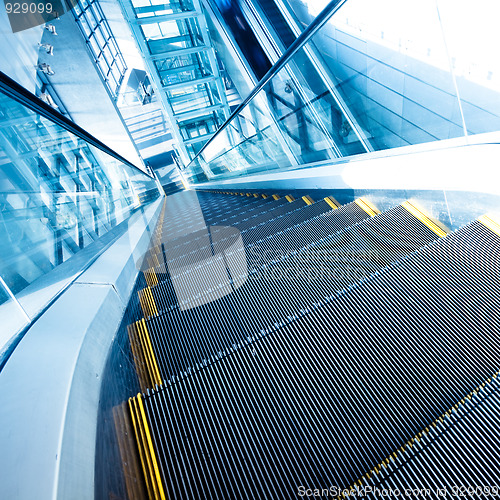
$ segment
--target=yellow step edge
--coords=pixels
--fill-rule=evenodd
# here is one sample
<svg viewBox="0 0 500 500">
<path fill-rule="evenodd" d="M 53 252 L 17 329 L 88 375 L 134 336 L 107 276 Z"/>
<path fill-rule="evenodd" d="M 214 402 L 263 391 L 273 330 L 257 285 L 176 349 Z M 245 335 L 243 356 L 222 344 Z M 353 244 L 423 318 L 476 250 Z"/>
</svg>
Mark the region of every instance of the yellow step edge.
<svg viewBox="0 0 500 500">
<path fill-rule="evenodd" d="M 145 432 L 151 460 L 156 480 L 156 486 L 155 490 L 158 491 L 159 495 L 157 498 L 161 500 L 166 500 L 162 482 L 155 451 L 153 445 L 152 439 L 142 401 L 142 396 L 138 393 L 137 398 L 140 414 Z"/>
<path fill-rule="evenodd" d="M 147 341 L 153 364 L 153 369 L 155 376 L 154 380 L 156 385 L 162 385 L 162 381 L 159 370 L 158 364 L 155 356 L 154 351 L 149 333 L 144 319 L 141 320 L 143 331 L 145 332 Z"/>
<path fill-rule="evenodd" d="M 496 221 L 500 219 L 499 214 L 495 214 L 489 213 L 478 218 L 479 223 L 480 222 L 487 227 L 496 234 L 500 236 L 500 223 Z"/>
<path fill-rule="evenodd" d="M 150 287 L 154 286 L 158 284 L 158 280 L 156 274 L 153 269 L 154 268 L 151 268 L 143 272 L 147 285 Z"/>
<path fill-rule="evenodd" d="M 150 301 L 150 297 L 148 293 L 149 287 L 146 287 L 143 291 L 143 296 L 147 306 L 147 317 L 153 316 L 152 315 L 152 306 Z"/>
<path fill-rule="evenodd" d="M 413 215 L 419 220 L 436 234 L 440 237 L 444 237 L 448 234 L 421 211 L 408 201 L 405 201 L 402 205 L 405 209 Z"/>
<path fill-rule="evenodd" d="M 158 257 L 158 253 L 156 253 L 153 257 L 154 262 L 155 260 L 155 266 L 153 267 L 159 267 L 160 265 L 160 263 Z M 157 252 L 161 251 L 158 248 Z"/>
<path fill-rule="evenodd" d="M 153 286 L 157 285 L 158 283 L 158 279 L 153 267 L 148 271 L 150 272 L 150 276 L 152 279 Z M 158 260 L 155 255 L 155 259 L 157 262 L 157 266 L 155 267 L 159 267 L 159 265 Z"/>
<path fill-rule="evenodd" d="M 140 387 L 143 392 L 147 390 L 150 386 L 148 378 L 147 371 L 146 362 L 144 358 L 144 354 L 140 346 L 140 340 L 138 337 L 138 333 L 136 329 L 135 324 L 127 326 L 127 328 L 131 349 Z"/>
<path fill-rule="evenodd" d="M 311 205 L 314 204 L 314 200 L 308 195 L 304 196 L 302 198 L 307 205 Z"/>
<path fill-rule="evenodd" d="M 275 194 L 273 196 L 272 194 L 272 198 L 275 200 L 279 200 L 280 199 L 279 195 Z"/>
<path fill-rule="evenodd" d="M 139 340 L 139 349 L 141 350 L 145 360 L 147 376 L 148 380 L 147 387 L 152 388 L 155 382 L 155 375 L 153 363 L 146 336 L 144 331 L 142 327 L 141 321 L 136 322 L 136 330 L 138 334 Z"/>
<path fill-rule="evenodd" d="M 358 206 L 364 210 L 368 215 L 373 216 L 374 216 L 380 213 L 380 211 L 370 202 L 365 198 L 361 197 L 357 199 L 356 198 L 355 202 Z"/>
<path fill-rule="evenodd" d="M 336 209 L 341 206 L 333 196 L 328 196 L 324 198 L 324 200 L 332 209 Z"/>
<path fill-rule="evenodd" d="M 256 198 L 259 198 L 260 195 L 256 193 L 255 193 L 252 195 Z"/>
<path fill-rule="evenodd" d="M 146 449 L 145 437 L 139 422 L 139 415 L 136 406 L 135 398 L 129 398 L 128 402 L 130 414 L 134 431 L 136 437 L 137 447 L 139 451 L 139 455 L 148 494 L 148 498 L 152 499 L 156 497 L 154 494 L 154 487 L 152 483 L 152 476 L 148 471 L 150 470 L 148 460 Z"/>
<path fill-rule="evenodd" d="M 153 356 L 150 350 L 146 333 L 142 326 L 142 319 L 136 323 L 136 331 L 138 332 L 139 342 L 139 348 L 142 352 L 145 362 L 148 382 L 147 384 L 147 388 L 152 388 L 155 383 L 156 374 L 154 368 Z"/>
<path fill-rule="evenodd" d="M 295 201 L 295 198 L 291 195 L 287 195 L 286 194 L 285 199 L 291 203 L 291 202 Z"/>
<path fill-rule="evenodd" d="M 145 297 L 144 290 L 140 290 L 136 293 L 138 293 L 139 302 L 144 316 L 149 316 L 149 314 L 148 305 Z"/>
<path fill-rule="evenodd" d="M 150 315 L 152 316 L 156 316 L 158 315 L 158 311 L 152 293 L 150 286 L 145 289 L 146 295 L 148 299 L 150 307 Z"/>
<path fill-rule="evenodd" d="M 371 470 L 369 472 L 374 472 L 378 474 L 379 470 L 381 470 L 381 464 L 386 467 L 385 463 L 389 464 L 390 462 L 389 458 L 393 458 L 395 460 L 397 457 L 397 453 L 395 452 L 388 457 L 381 462 L 382 463 L 377 465 Z M 465 405 L 465 399 L 471 399 L 471 394 L 476 394 L 484 389 L 486 384 L 484 383 L 480 386 L 474 390 L 470 393 L 463 399 L 452 408 L 457 408 L 460 403 Z M 427 426 L 423 431 L 418 433 L 415 437 L 410 439 L 406 444 L 411 448 L 414 441 L 420 442 L 419 436 L 422 439 L 422 433 L 426 434 L 429 432 L 429 428 Z M 495 379 L 500 372 L 500 371 L 497 371 L 493 376 Z M 438 419 L 443 419 L 443 416 L 451 411 L 449 410 Z M 402 446 L 401 450 L 404 454 L 406 452 Z M 370 477 L 368 472 L 364 475 Z M 488 379 L 489 382 L 492 379 Z M 350 488 L 352 489 L 352 485 Z"/>
<path fill-rule="evenodd" d="M 141 443 L 143 448 L 148 477 L 146 480 L 151 484 L 151 489 L 153 494 L 150 498 L 157 500 L 161 500 L 161 497 L 155 472 L 153 457 L 151 454 L 151 450 L 148 438 L 149 427 L 142 414 L 141 413 L 141 409 L 139 405 L 139 398 L 140 394 L 134 399 L 136 419 L 141 437 Z"/>
<path fill-rule="evenodd" d="M 268 195 L 266 194 L 262 194 L 262 198 L 267 199 L 268 197 Z"/>
</svg>

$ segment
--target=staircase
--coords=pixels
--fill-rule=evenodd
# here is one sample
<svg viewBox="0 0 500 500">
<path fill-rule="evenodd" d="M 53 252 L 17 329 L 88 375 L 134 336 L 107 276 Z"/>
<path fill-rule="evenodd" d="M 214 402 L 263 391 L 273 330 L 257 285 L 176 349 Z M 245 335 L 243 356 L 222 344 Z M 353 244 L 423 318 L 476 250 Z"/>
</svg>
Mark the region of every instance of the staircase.
<svg viewBox="0 0 500 500">
<path fill-rule="evenodd" d="M 295 498 L 318 492 L 331 497 L 347 496 L 355 487 L 374 499 L 381 490 L 428 488 L 434 498 L 437 487 L 457 492 L 500 484 L 500 424 L 497 374 L 500 368 L 500 278 L 500 225 L 487 215 L 451 233 L 409 201 L 381 213 L 368 199 L 360 198 L 342 206 L 331 196 L 324 198 L 283 196 L 270 193 L 200 192 L 189 194 L 196 197 L 207 227 L 200 227 L 194 210 L 183 191 L 168 198 L 171 215 L 162 217 L 152 247 L 145 259 L 143 285 L 138 292 L 141 318 L 129 326 L 129 338 L 142 393 L 130 399 L 119 422 L 128 419 L 138 454 L 149 498 Z M 137 487 L 129 487 L 129 498 L 137 498 Z"/>
</svg>

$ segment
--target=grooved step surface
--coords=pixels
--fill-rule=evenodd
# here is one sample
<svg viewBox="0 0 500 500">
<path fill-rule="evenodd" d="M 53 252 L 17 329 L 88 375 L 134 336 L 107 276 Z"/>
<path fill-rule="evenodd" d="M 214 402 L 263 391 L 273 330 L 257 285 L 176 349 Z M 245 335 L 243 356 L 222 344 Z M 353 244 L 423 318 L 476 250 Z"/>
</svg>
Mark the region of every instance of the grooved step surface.
<svg viewBox="0 0 500 500">
<path fill-rule="evenodd" d="M 379 474 L 363 480 L 362 486 L 374 488 L 367 498 L 377 498 L 375 490 L 397 490 L 404 491 L 410 487 L 421 489 L 429 489 L 435 498 L 438 487 L 441 491 L 446 490 L 448 496 L 472 498 L 495 497 L 500 493 L 500 470 L 498 466 L 500 462 L 500 387 L 497 378 L 486 384 L 484 388 L 471 398 L 466 400 L 434 427 L 430 427 L 430 431 L 404 453 L 386 469 Z"/>
<path fill-rule="evenodd" d="M 229 225 L 241 233 L 244 245 L 254 242 L 266 235 L 271 235 L 293 224 L 298 224 L 323 213 L 332 210 L 325 201 L 309 206 L 301 199 L 266 211 L 260 206 L 258 212 L 250 216 L 243 213 L 237 214 L 237 218 L 223 219 L 217 219 L 217 225 L 212 221 L 210 227 L 211 238 L 209 238 L 207 229 L 191 232 L 187 231 L 183 236 L 170 241 L 165 250 L 168 261 L 177 265 L 184 265 L 183 261 L 188 262 L 198 255 L 204 249 L 211 251 L 211 239 L 217 239 L 221 244 L 226 238 L 224 233 Z M 205 216 L 205 221 L 209 226 L 209 221 Z"/>
<path fill-rule="evenodd" d="M 259 269 L 265 264 L 278 259 L 287 254 L 298 250 L 305 246 L 326 238 L 339 231 L 353 224 L 369 218 L 354 202 L 342 207 L 304 221 L 292 227 L 288 227 L 285 222 L 277 219 L 279 223 L 277 227 L 265 226 L 269 234 L 267 238 L 259 241 L 263 234 L 263 230 L 259 228 L 259 233 L 252 239 L 255 243 L 247 246 L 245 254 L 241 256 L 242 245 L 235 251 L 230 251 L 224 247 L 225 237 L 223 233 L 219 233 L 220 238 L 216 240 L 206 231 L 198 232 L 196 246 L 193 238 L 190 252 L 179 258 L 177 252 L 183 252 L 178 248 L 169 250 L 167 257 L 175 257 L 162 267 L 167 273 L 158 275 L 159 285 L 153 288 L 152 292 L 161 310 L 168 310 L 178 304 L 178 297 L 176 297 L 171 274 L 186 274 L 186 279 L 190 279 L 189 272 L 193 276 L 192 280 L 210 280 L 213 287 L 227 282 L 228 274 L 218 263 L 224 258 L 226 265 L 229 259 L 246 266 L 249 270 Z M 211 252 L 219 252 L 218 256 L 208 261 Z M 231 278 L 237 281 L 239 277 L 230 271 Z M 208 250 L 206 241 L 210 241 L 213 248 Z M 316 205 L 305 206 L 302 210 L 308 210 Z M 204 255 L 205 259 L 200 263 L 200 255 Z M 194 298 L 198 292 L 192 294 Z"/>
<path fill-rule="evenodd" d="M 347 487 L 382 461 L 495 373 L 500 368 L 500 344 L 498 311 L 500 306 L 500 238 L 477 222 L 428 246 L 296 320 L 240 348 L 229 348 L 221 359 L 146 397 L 144 402 L 165 487 L 170 498 L 294 498 L 299 486 L 327 488 L 333 485 Z M 206 315 L 208 325 L 214 316 Z"/>
<path fill-rule="evenodd" d="M 231 293 L 208 304 L 215 297 L 220 297 L 220 288 L 191 301 L 190 310 L 168 310 L 173 304 L 174 290 L 163 283 L 153 289 L 156 303 L 166 311 L 160 318 L 150 318 L 147 322 L 164 381 L 193 367 L 235 344 L 241 344 L 247 337 L 280 325 L 292 319 L 338 291 L 356 283 L 361 279 L 433 241 L 437 236 L 418 220 L 401 207 L 397 207 L 376 217 L 365 220 L 325 239 L 251 275 Z"/>
</svg>

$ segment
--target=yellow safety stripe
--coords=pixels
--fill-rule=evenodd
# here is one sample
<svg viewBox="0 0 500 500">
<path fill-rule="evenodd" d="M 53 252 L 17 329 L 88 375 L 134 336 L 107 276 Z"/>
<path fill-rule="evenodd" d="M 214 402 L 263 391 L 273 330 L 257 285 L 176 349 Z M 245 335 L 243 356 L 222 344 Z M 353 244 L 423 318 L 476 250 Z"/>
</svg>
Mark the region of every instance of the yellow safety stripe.
<svg viewBox="0 0 500 500">
<path fill-rule="evenodd" d="M 145 370 L 146 362 L 144 358 L 144 354 L 141 348 L 140 340 L 137 333 L 135 325 L 129 325 L 127 329 L 129 336 L 129 340 L 136 370 L 138 377 L 140 386 L 142 391 L 146 391 L 150 386 L 148 378 L 147 370 Z"/>
<path fill-rule="evenodd" d="M 155 373 L 154 371 L 152 357 L 144 330 L 143 330 L 141 321 L 136 322 L 136 330 L 138 334 L 139 340 L 139 347 L 142 351 L 145 361 L 146 369 L 148 377 L 148 381 L 147 388 L 152 387 L 155 383 Z"/>
<path fill-rule="evenodd" d="M 157 276 L 153 268 L 149 269 L 150 279 L 152 283 L 153 284 L 149 286 L 154 286 L 158 284 L 158 281 Z M 159 267 L 158 259 L 154 255 L 154 261 L 155 259 L 157 263 L 157 267 Z"/>
<path fill-rule="evenodd" d="M 272 194 L 272 198 L 275 200 L 279 200 L 280 196 L 279 198 L 279 195 L 275 194 L 273 196 Z"/>
<path fill-rule="evenodd" d="M 151 435 L 145 413 L 141 394 L 137 394 L 137 398 L 141 416 L 143 421 L 143 425 L 145 430 L 147 442 L 149 449 L 151 460 L 153 467 L 156 479 L 156 485 L 159 495 L 160 500 L 166 500 L 163 487 L 155 452 L 152 441 Z"/>
<path fill-rule="evenodd" d="M 286 195 L 285 197 L 287 201 L 291 202 L 290 203 L 296 200 L 295 199 L 294 197 L 290 195 Z"/>
<path fill-rule="evenodd" d="M 142 467 L 148 493 L 148 498 L 154 498 L 153 491 L 152 493 L 153 486 L 151 483 L 152 478 L 150 474 L 148 474 L 147 460 L 146 453 L 146 449 L 144 445 L 143 435 L 139 426 L 138 418 L 138 414 L 136 411 L 136 407 L 135 398 L 130 398 L 128 399 L 130 413 L 135 435 L 139 451 L 140 460 Z"/>
<path fill-rule="evenodd" d="M 154 262 L 155 260 L 155 266 L 153 267 L 159 267 L 160 265 L 160 263 L 158 259 L 158 253 L 155 253 L 153 257 Z M 159 249 L 156 249 L 157 252 L 159 252 Z"/>
<path fill-rule="evenodd" d="M 460 404 L 464 405 L 466 399 L 470 400 L 473 394 L 477 395 L 486 385 L 486 384 L 491 382 L 491 378 L 487 378 L 487 382 L 485 382 L 470 393 L 458 403 L 440 416 L 430 425 L 437 426 L 438 421 L 442 423 L 444 422 L 444 417 L 451 415 L 453 409 L 458 409 Z M 395 462 L 399 453 L 407 453 L 403 445 L 400 450 L 396 450 L 380 463 L 362 477 L 366 477 L 370 480 L 370 473 L 378 474 L 381 469 L 390 463 L 391 460 Z M 420 442 L 419 438 L 423 438 L 423 434 L 428 434 L 431 430 L 427 427 L 412 438 L 406 443 L 409 448 L 412 448 L 412 446 L 415 441 Z M 492 378 L 496 378 L 500 373 L 500 371 L 494 374 Z M 358 483 L 361 484 L 359 479 L 354 484 Z"/>
<path fill-rule="evenodd" d="M 328 196 L 324 198 L 324 200 L 333 210 L 337 209 L 340 205 L 337 201 L 333 196 Z"/>
<path fill-rule="evenodd" d="M 308 195 L 304 196 L 302 198 L 307 205 L 311 205 L 314 204 L 314 200 Z"/>
<path fill-rule="evenodd" d="M 265 199 L 269 198 L 268 197 L 268 195 L 264 194 L 262 194 L 262 197 Z"/>
<path fill-rule="evenodd" d="M 498 217 L 498 215 L 494 214 L 486 214 L 482 216 L 478 218 L 478 220 L 489 229 L 495 233 L 500 236 L 500 223 L 496 222 L 497 221 L 493 219 Z"/>
<path fill-rule="evenodd" d="M 143 295 L 145 299 L 147 306 L 147 310 L 148 312 L 147 317 L 152 316 L 152 306 L 150 300 L 149 294 L 148 293 L 149 287 L 146 287 L 143 291 Z"/>
<path fill-rule="evenodd" d="M 151 453 L 151 449 L 149 441 L 151 440 L 151 436 L 149 432 L 149 427 L 141 409 L 142 400 L 139 393 L 134 401 L 137 422 L 140 434 L 142 439 L 141 443 L 144 450 L 145 460 L 149 478 L 152 488 L 154 497 L 149 497 L 157 500 L 161 500 L 161 496 L 155 471 L 153 456 L 155 458 L 154 451 L 152 457 Z"/>
<path fill-rule="evenodd" d="M 148 300 L 149 305 L 151 314 L 150 315 L 154 316 L 158 315 L 158 311 L 152 293 L 150 286 L 145 289 L 146 296 Z"/>
<path fill-rule="evenodd" d="M 429 218 L 423 213 L 408 201 L 405 201 L 402 205 L 405 209 L 413 215 L 419 220 L 436 234 L 441 237 L 446 237 L 447 233 L 437 225 Z"/>
<path fill-rule="evenodd" d="M 255 192 L 253 196 L 256 198 L 258 198 L 260 195 L 256 193 Z"/>
<path fill-rule="evenodd" d="M 142 319 L 141 322 L 142 327 L 145 334 L 148 349 L 149 349 L 151 359 L 153 364 L 152 368 L 155 375 L 154 379 L 154 383 L 158 385 L 162 385 L 162 381 L 159 370 L 156 358 L 154 352 L 150 336 L 144 319 Z"/>
<path fill-rule="evenodd" d="M 149 287 L 154 286 L 158 284 L 158 280 L 156 274 L 153 269 L 154 268 L 150 268 L 150 269 L 143 272 L 145 277 L 146 282 Z"/>
<path fill-rule="evenodd" d="M 144 316 L 149 316 L 148 304 L 147 303 L 144 290 L 140 290 L 136 293 L 138 293 L 138 296 L 142 311 Z"/>
<path fill-rule="evenodd" d="M 364 198 L 359 198 L 355 200 L 355 203 L 367 213 L 371 216 L 374 216 L 380 213 L 378 209 Z"/>
</svg>

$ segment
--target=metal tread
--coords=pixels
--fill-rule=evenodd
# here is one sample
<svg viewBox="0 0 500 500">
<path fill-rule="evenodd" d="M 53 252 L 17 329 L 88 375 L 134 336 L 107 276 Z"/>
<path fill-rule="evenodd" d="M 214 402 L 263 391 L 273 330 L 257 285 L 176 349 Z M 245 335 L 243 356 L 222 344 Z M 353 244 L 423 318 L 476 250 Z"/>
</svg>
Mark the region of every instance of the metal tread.
<svg viewBox="0 0 500 500">
<path fill-rule="evenodd" d="M 332 485 L 347 487 L 441 415 L 499 369 L 500 363 L 500 342 L 497 312 L 500 305 L 500 238 L 479 223 L 473 224 L 437 241 L 337 296 L 323 306 L 268 334 L 247 342 L 240 348 L 232 348 L 219 360 L 145 396 L 144 401 L 158 456 L 164 485 L 172 498 L 290 498 L 300 485 L 328 488 Z"/>
<path fill-rule="evenodd" d="M 254 248 L 257 243 L 260 247 L 274 250 L 265 250 L 275 252 L 280 240 L 288 251 L 302 247 L 305 241 L 314 241 L 326 236 L 336 229 L 352 224 L 369 216 L 354 203 L 350 203 L 334 211 L 326 202 L 322 201 L 311 205 L 305 205 L 294 211 L 260 223 L 246 232 L 241 230 L 243 245 Z M 168 267 L 178 268 L 185 267 L 196 267 L 200 257 L 200 253 L 209 255 L 213 250 L 214 245 L 223 246 L 225 241 L 224 232 L 228 229 L 223 226 L 210 229 L 210 237 L 207 229 L 170 241 L 166 253 L 170 254 L 156 271 L 159 275 L 159 282 L 168 279 Z M 276 234 L 276 242 L 268 241 Z M 301 229 L 305 229 L 298 238 L 296 232 L 300 233 Z M 316 225 L 318 227 L 308 227 L 308 222 L 312 226 Z M 215 245 L 213 240 L 214 236 L 216 240 Z"/>
<path fill-rule="evenodd" d="M 164 380 L 182 371 L 190 369 L 203 360 L 261 331 L 268 331 L 294 319 L 297 314 L 307 310 L 341 290 L 350 286 L 380 269 L 429 243 L 435 239 L 436 235 L 399 205 L 376 217 L 368 219 L 335 234 L 272 265 L 268 265 L 252 275 L 230 293 L 220 298 L 220 288 L 183 304 L 183 308 L 193 307 L 186 312 L 175 307 L 175 291 L 172 285 L 167 288 L 162 284 L 152 289 L 161 320 L 149 318 L 147 322 Z M 234 335 L 222 335 L 218 323 L 222 320 L 238 326 L 238 333 Z M 210 318 L 210 324 L 218 325 L 209 332 L 190 326 L 202 324 L 205 318 Z M 307 281 L 305 271 L 320 269 L 321 274 L 315 274 Z M 391 235 L 391 245 L 386 245 L 384 235 Z M 355 272 L 345 272 L 351 267 Z"/>
<path fill-rule="evenodd" d="M 394 453 L 384 466 L 374 472 L 366 474 L 356 483 L 361 491 L 371 491 L 367 498 L 376 498 L 375 491 L 406 490 L 409 484 L 422 491 L 428 490 L 435 493 L 437 488 L 455 496 L 497 496 L 492 488 L 500 492 L 500 470 L 498 466 L 500 459 L 500 386 L 497 373 L 478 388 L 438 419 L 398 453 Z"/>
<path fill-rule="evenodd" d="M 310 244 L 325 239 L 333 234 L 361 221 L 369 219 L 367 214 L 360 209 L 354 202 L 327 213 L 314 217 L 269 237 L 264 242 L 260 242 L 258 246 L 248 246 L 244 259 L 248 264 L 249 274 L 269 263 L 294 251 L 300 250 L 300 245 L 306 241 Z M 171 276 L 164 264 L 162 272 L 158 274 L 158 285 L 152 288 L 153 295 L 158 302 L 161 310 L 168 310 L 177 303 L 175 296 L 171 294 L 174 290 L 172 281 L 177 275 Z M 184 273 L 189 274 L 190 270 L 197 271 L 197 279 L 204 279 L 204 273 L 199 273 L 201 266 L 205 270 L 206 278 L 210 277 L 213 283 L 215 278 L 214 273 L 218 273 L 220 277 L 219 282 L 226 283 L 228 278 L 225 269 L 219 269 L 216 261 L 212 267 L 207 266 L 206 260 L 202 265 L 197 262 L 196 253 L 199 259 L 200 246 L 183 258 L 187 269 Z M 239 255 L 233 256 L 230 251 L 217 259 L 237 259 Z M 256 252 L 266 257 L 261 262 L 257 262 L 252 258 Z M 215 246 L 220 245 L 220 240 Z"/>
</svg>

